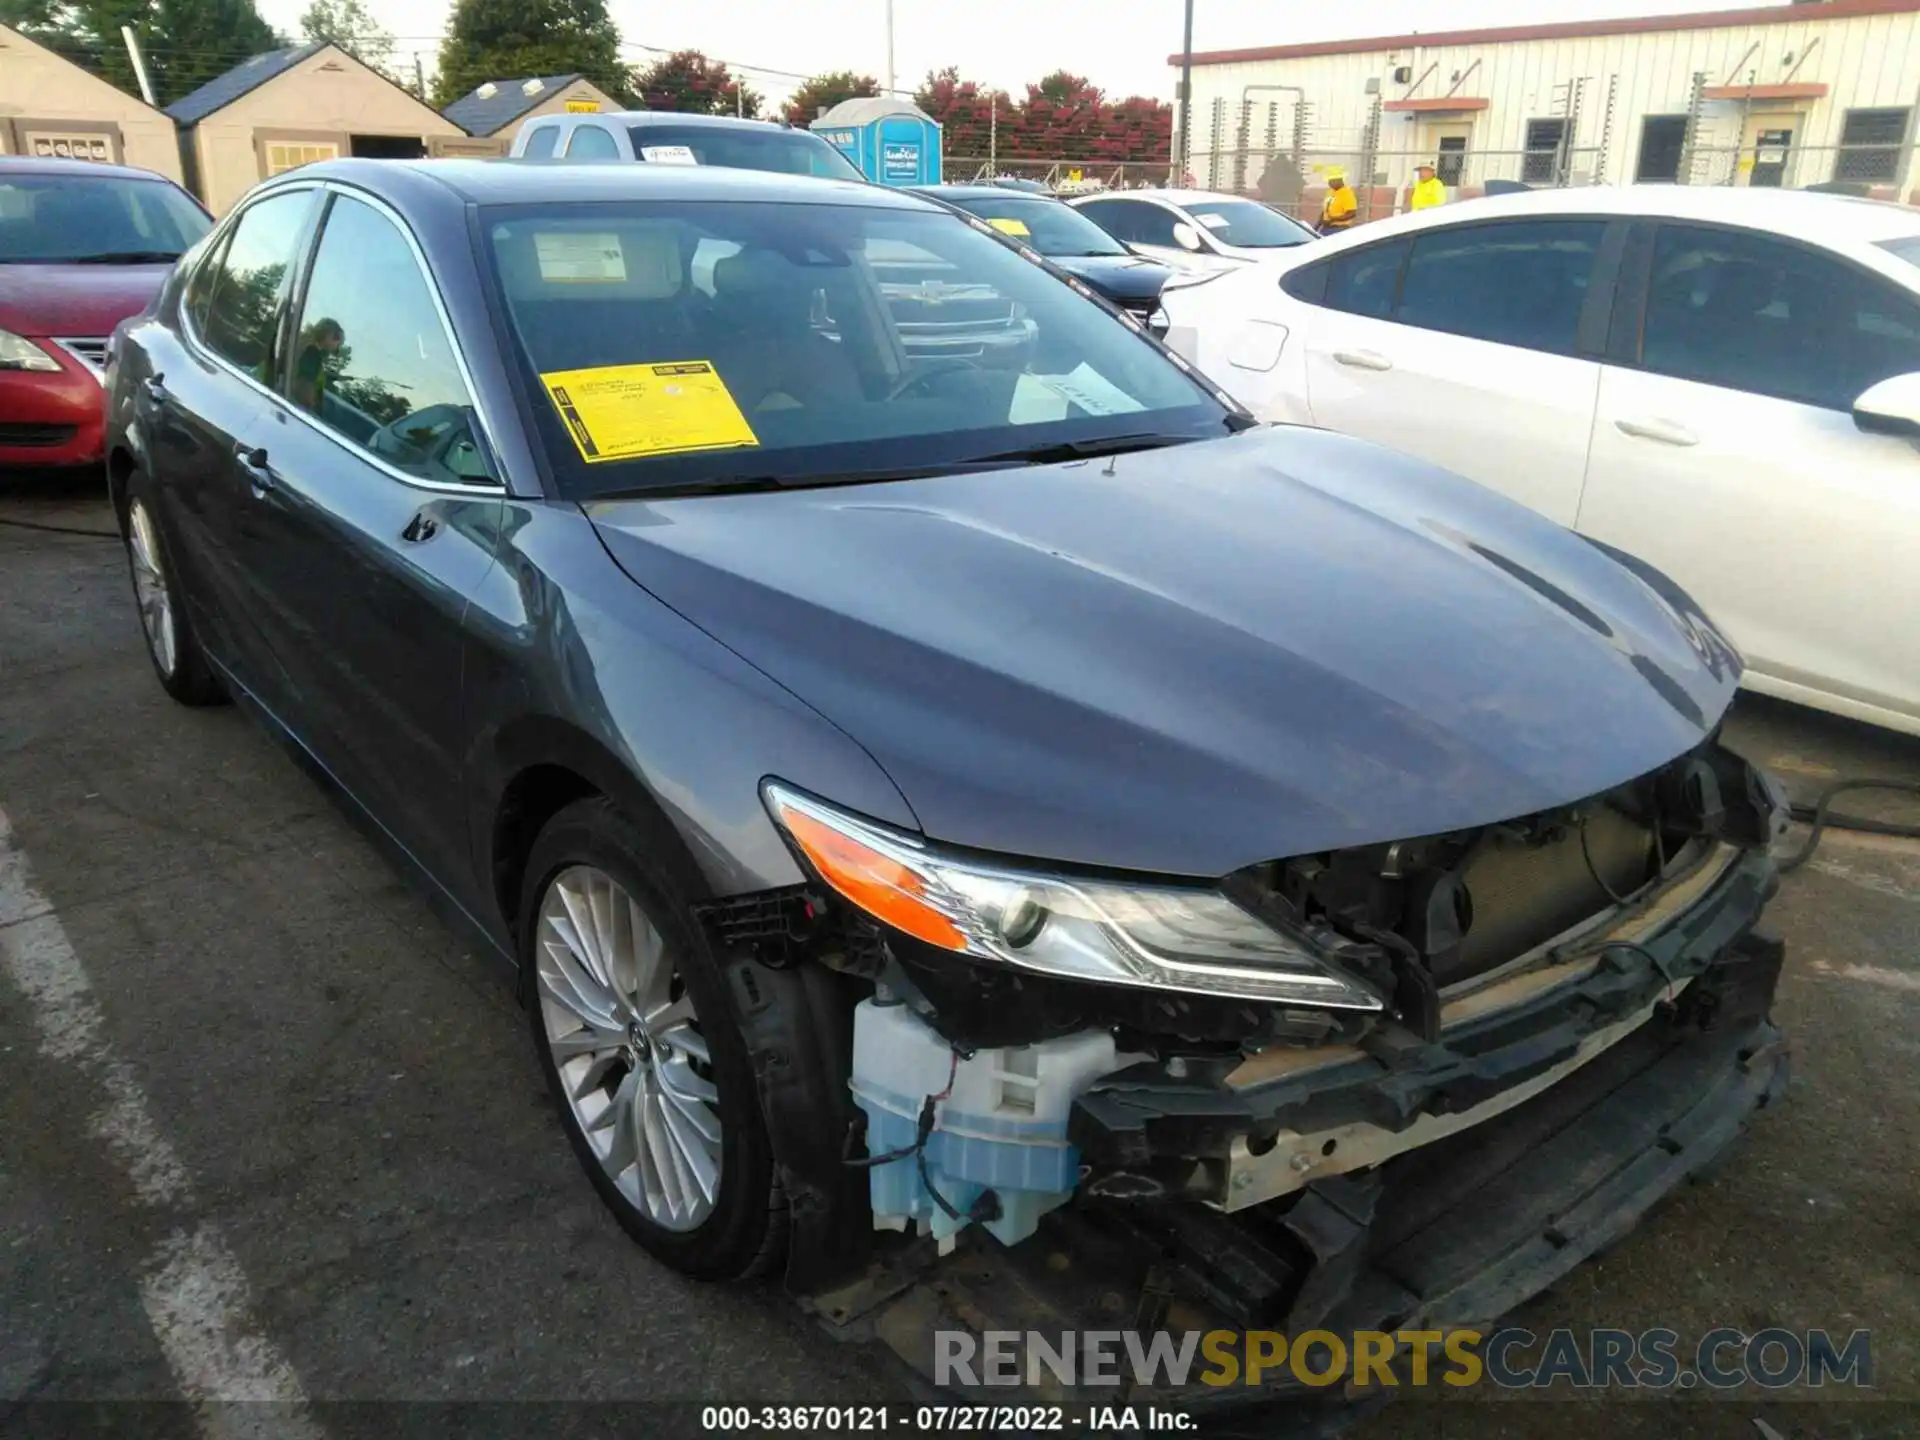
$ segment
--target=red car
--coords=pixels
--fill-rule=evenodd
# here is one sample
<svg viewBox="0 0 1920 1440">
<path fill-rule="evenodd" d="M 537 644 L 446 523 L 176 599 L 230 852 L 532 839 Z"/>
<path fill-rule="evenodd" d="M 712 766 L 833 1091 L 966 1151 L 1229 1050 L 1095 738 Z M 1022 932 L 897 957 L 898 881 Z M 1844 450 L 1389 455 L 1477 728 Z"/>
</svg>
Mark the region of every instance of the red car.
<svg viewBox="0 0 1920 1440">
<path fill-rule="evenodd" d="M 108 338 L 118 322 L 145 309 L 179 255 L 203 236 L 212 224 L 207 212 L 179 186 L 149 171 L 88 162 L 0 157 L 0 467 L 99 464 L 103 455 L 103 382 Z"/>
</svg>

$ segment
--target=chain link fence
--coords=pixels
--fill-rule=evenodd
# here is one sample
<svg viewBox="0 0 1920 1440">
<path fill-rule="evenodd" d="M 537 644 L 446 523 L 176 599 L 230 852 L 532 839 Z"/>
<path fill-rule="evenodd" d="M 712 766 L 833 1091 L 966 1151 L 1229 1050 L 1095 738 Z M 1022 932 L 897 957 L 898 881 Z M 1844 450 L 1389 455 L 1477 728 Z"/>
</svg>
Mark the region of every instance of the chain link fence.
<svg viewBox="0 0 1920 1440">
<path fill-rule="evenodd" d="M 1099 161 L 1060 159 L 1017 159 L 948 155 L 942 159 L 942 173 L 947 184 L 983 183 L 998 179 L 1015 179 L 1036 182 L 1060 194 L 1088 193 L 1114 189 L 1156 188 L 1177 182 L 1166 159 L 1153 160 Z"/>
<path fill-rule="evenodd" d="M 1437 162 L 1437 173 L 1455 199 L 1482 195 L 1512 182 L 1535 188 L 1598 184 L 1605 156 L 1598 147 L 1563 147 L 1529 150 L 1455 150 L 1441 153 L 1318 146 L 1298 152 L 1292 150 L 1240 149 L 1197 153 L 1189 168 L 1197 187 L 1251 196 L 1310 222 L 1318 217 L 1331 177 L 1337 172 L 1354 191 L 1362 222 L 1405 210 L 1418 165 Z"/>
</svg>

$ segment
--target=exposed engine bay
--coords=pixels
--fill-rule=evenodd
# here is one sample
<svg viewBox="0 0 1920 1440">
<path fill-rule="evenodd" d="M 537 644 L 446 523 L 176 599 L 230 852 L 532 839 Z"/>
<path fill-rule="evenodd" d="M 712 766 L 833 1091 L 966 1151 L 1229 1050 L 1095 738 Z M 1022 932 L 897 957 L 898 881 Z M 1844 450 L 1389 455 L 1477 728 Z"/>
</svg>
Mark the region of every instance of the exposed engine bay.
<svg viewBox="0 0 1920 1440">
<path fill-rule="evenodd" d="M 1637 1054 L 1656 1067 L 1705 1046 L 1749 1081 L 1726 1092 L 1717 1135 L 1779 1089 L 1785 1054 L 1766 1018 L 1781 955 L 1753 926 L 1776 881 L 1766 850 L 1786 821 L 1779 794 L 1762 774 L 1712 740 L 1658 770 L 1575 804 L 1470 830 L 1258 863 L 1224 879 L 1217 892 L 1286 940 L 1300 977 L 1265 998 L 1225 962 L 1191 978 L 1147 943 L 1138 947 L 1176 983 L 1121 984 L 1040 972 L 996 958 L 1055 923 L 1041 900 L 1098 891 L 1098 877 L 1002 901 L 982 958 L 877 921 L 826 883 L 716 904 L 706 918 L 736 963 L 733 974 L 797 1228 L 789 1283 L 839 1322 L 901 1295 L 972 1229 L 1011 1249 L 1008 1265 L 1069 1229 L 1097 1253 L 1106 1234 L 1145 1293 L 1185 1297 L 1241 1324 L 1332 1315 L 1356 1295 L 1395 1174 L 1559 1114 Z M 1462 1200 L 1473 1187 L 1428 1175 L 1427 1221 L 1439 1195 Z M 1214 920 L 1199 909 L 1156 913 L 1196 933 Z"/>
</svg>

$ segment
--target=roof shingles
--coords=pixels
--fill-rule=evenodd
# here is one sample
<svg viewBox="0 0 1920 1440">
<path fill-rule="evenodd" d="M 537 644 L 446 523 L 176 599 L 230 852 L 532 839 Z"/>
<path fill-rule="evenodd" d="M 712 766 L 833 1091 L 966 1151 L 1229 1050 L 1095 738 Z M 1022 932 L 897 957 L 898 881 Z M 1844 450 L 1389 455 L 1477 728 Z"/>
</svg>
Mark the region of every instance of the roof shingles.
<svg viewBox="0 0 1920 1440">
<path fill-rule="evenodd" d="M 441 114 L 472 136 L 489 136 L 516 120 L 561 89 L 583 77 L 578 72 L 554 76 L 530 77 L 540 82 L 540 88 L 530 95 L 526 91 L 529 77 L 488 82 L 495 93 L 483 96 L 481 87 L 445 107 Z"/>
<path fill-rule="evenodd" d="M 328 42 L 316 41 L 299 46 L 272 51 L 257 55 L 212 80 L 165 108 L 165 113 L 182 125 L 192 125 L 230 104 L 325 48 Z"/>
</svg>

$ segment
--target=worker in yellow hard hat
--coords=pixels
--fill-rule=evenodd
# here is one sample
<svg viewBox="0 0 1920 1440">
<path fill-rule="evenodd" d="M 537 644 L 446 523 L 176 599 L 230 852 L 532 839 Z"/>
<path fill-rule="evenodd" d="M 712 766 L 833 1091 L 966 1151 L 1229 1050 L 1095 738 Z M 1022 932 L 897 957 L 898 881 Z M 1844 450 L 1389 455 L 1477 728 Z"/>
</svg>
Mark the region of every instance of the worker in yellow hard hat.
<svg viewBox="0 0 1920 1440">
<path fill-rule="evenodd" d="M 1344 170 L 1335 166 L 1326 172 L 1328 192 L 1324 200 L 1318 226 L 1321 234 L 1337 233 L 1351 227 L 1357 218 L 1357 200 L 1352 190 L 1346 183 Z"/>
<path fill-rule="evenodd" d="M 1445 184 L 1437 179 L 1434 164 L 1423 162 L 1416 167 L 1417 179 L 1410 192 L 1410 209 L 1416 211 L 1444 204 L 1448 198 Z"/>
</svg>

